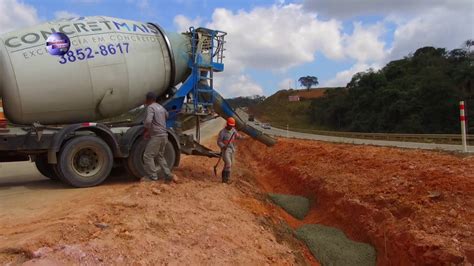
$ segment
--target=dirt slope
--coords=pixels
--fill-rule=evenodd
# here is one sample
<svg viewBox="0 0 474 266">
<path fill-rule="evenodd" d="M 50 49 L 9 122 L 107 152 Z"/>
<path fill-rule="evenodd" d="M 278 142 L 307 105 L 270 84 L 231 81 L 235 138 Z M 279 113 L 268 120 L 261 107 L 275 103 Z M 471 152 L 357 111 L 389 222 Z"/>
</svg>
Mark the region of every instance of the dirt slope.
<svg viewBox="0 0 474 266">
<path fill-rule="evenodd" d="M 280 139 L 278 144 L 271 150 L 251 140 L 241 147 L 245 161 L 250 162 L 249 170 L 268 192 L 302 195 L 314 199 L 313 207 L 305 220 L 299 221 L 286 214 L 286 220 L 294 227 L 309 223 L 320 223 L 341 228 L 354 240 L 367 242 L 375 246 L 378 252 L 378 265 L 441 264 L 474 263 L 474 171 L 474 157 L 465 157 L 443 153 L 414 150 L 326 143 L 313 141 L 291 140 Z"/>
<path fill-rule="evenodd" d="M 378 265 L 439 264 L 452 264 L 472 263 L 474 258 L 474 173 L 474 158 L 435 152 L 281 139 L 272 150 L 250 139 L 241 143 L 234 173 L 235 183 L 230 186 L 222 185 L 212 173 L 213 160 L 205 158 L 185 157 L 176 172 L 180 178 L 179 184 L 138 183 L 118 174 L 100 187 L 85 189 L 72 189 L 43 180 L 36 185 L 26 181 L 0 183 L 0 264 L 8 263 L 29 265 L 80 264 L 285 264 L 316 264 L 306 248 L 293 237 L 286 223 L 295 228 L 307 223 L 319 223 L 340 228 L 354 240 L 367 242 L 377 247 Z M 266 192 L 302 195 L 314 199 L 309 215 L 302 221 L 297 220 L 269 202 Z M 27 177 L 30 165 L 25 165 L 17 174 Z"/>
<path fill-rule="evenodd" d="M 176 172 L 180 179 L 177 184 L 138 183 L 122 176 L 116 176 L 102 186 L 88 189 L 69 189 L 59 186 L 56 194 L 54 189 L 48 192 L 56 197 L 29 198 L 30 202 L 23 201 L 21 205 L 8 209 L 0 209 L 0 264 L 8 263 L 32 265 L 77 264 L 172 264 L 176 265 L 217 264 L 263 265 L 276 263 L 285 265 L 315 263 L 304 246 L 293 238 L 290 232 L 278 218 L 272 218 L 271 206 L 251 180 L 245 181 L 245 167 L 239 165 L 234 174 L 241 177 L 241 181 L 228 185 L 221 184 L 219 179 L 213 176 L 212 167 L 216 159 L 185 157 Z M 8 189 L 16 190 L 14 185 Z M 68 190 L 79 193 L 67 193 Z"/>
<path fill-rule="evenodd" d="M 333 88 L 315 88 L 317 89 L 312 89 L 308 90 L 304 89 L 298 90 L 293 91 L 293 95 L 297 95 L 304 99 L 301 100 L 307 100 L 319 98 L 323 96 L 327 90 L 335 89 Z"/>
</svg>

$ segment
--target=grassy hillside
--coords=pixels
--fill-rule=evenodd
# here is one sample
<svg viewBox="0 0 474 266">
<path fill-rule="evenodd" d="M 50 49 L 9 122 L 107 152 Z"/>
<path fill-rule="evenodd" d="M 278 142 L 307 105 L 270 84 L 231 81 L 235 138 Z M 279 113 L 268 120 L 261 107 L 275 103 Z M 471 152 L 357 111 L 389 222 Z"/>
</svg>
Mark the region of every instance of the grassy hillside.
<svg viewBox="0 0 474 266">
<path fill-rule="evenodd" d="M 309 91 L 303 90 L 282 90 L 267 98 L 261 103 L 248 109 L 248 110 L 256 116 L 256 117 L 265 122 L 269 122 L 276 126 L 286 127 L 287 123 L 291 127 L 296 128 L 319 129 L 325 129 L 312 124 L 310 120 L 310 115 L 309 113 L 311 101 L 309 100 L 305 100 L 297 102 L 290 102 L 288 98 L 291 95 L 298 95 L 306 99 L 314 98 L 323 96 L 323 90 L 317 89 L 313 89 Z"/>
<path fill-rule="evenodd" d="M 309 112 L 314 123 L 339 131 L 434 134 L 456 134 L 460 132 L 459 113 L 459 101 L 464 100 L 469 107 L 474 101 L 474 50 L 470 48 L 456 49 L 449 51 L 443 48 L 423 47 L 402 59 L 392 61 L 378 71 L 370 70 L 355 74 L 347 85 L 347 90 L 335 90 L 328 93 L 323 97 L 313 100 Z M 467 108 L 467 117 L 474 117 L 474 108 Z"/>
<path fill-rule="evenodd" d="M 300 96 L 301 99 L 304 100 L 314 99 L 322 97 L 327 90 L 334 89 L 332 88 L 315 88 L 317 89 L 313 89 L 307 90 L 308 89 L 300 90 L 295 90 L 292 95 L 295 95 Z"/>
<path fill-rule="evenodd" d="M 255 107 L 250 109 L 258 118 L 272 123 L 277 126 L 286 127 L 287 123 L 292 128 L 360 132 L 408 133 L 429 134 L 456 134 L 460 132 L 459 113 L 459 101 L 465 101 L 467 108 L 467 118 L 474 116 L 474 102 L 474 44 L 450 51 L 443 48 L 425 47 L 419 49 L 402 59 L 392 61 L 382 68 L 376 71 L 372 69 L 355 74 L 347 85 L 347 89 L 341 89 L 298 91 L 286 90 L 280 91 L 266 99 Z M 289 102 L 289 95 L 298 95 L 302 101 L 298 102 Z M 474 125 L 468 121 L 468 131 L 474 130 Z"/>
</svg>

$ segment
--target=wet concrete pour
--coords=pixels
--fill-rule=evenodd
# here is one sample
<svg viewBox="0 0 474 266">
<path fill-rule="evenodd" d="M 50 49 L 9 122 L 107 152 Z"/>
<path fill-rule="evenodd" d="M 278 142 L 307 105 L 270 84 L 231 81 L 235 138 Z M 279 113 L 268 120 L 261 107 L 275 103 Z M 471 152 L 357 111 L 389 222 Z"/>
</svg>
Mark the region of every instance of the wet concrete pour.
<svg viewBox="0 0 474 266">
<path fill-rule="evenodd" d="M 306 244 L 312 253 L 322 265 L 339 265 L 343 266 L 347 265 L 362 266 L 376 264 L 376 252 L 374 248 L 368 244 L 350 240 L 342 231 L 336 228 L 317 224 L 306 224 L 293 231 L 295 235 Z M 304 197 L 296 195 L 291 195 L 268 193 L 269 196 L 275 204 L 281 207 L 288 213 L 299 220 L 303 220 L 309 211 L 310 207 L 310 200 Z"/>
</svg>

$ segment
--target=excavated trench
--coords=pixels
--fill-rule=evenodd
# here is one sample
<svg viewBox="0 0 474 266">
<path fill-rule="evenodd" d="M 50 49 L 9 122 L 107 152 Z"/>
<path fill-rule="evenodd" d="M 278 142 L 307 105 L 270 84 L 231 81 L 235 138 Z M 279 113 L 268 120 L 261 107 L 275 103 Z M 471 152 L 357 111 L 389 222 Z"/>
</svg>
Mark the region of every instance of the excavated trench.
<svg viewBox="0 0 474 266">
<path fill-rule="evenodd" d="M 304 242 L 316 259 L 323 265 L 341 265 L 366 266 L 375 265 L 376 261 L 376 253 L 374 248 L 366 243 L 362 243 L 350 240 L 342 231 L 336 228 L 317 224 L 307 224 L 294 229 L 294 234 L 299 239 Z M 299 220 L 303 220 L 309 211 L 311 203 L 309 199 L 301 196 L 269 193 L 269 198 L 286 212 Z"/>
<path fill-rule="evenodd" d="M 293 229 L 315 224 L 337 228 L 344 232 L 351 240 L 369 244 L 375 247 L 377 254 L 377 265 L 393 265 L 460 264 L 474 261 L 474 203 L 472 192 L 474 188 L 474 177 L 471 170 L 474 166 L 474 158 L 442 153 L 388 148 L 325 143 L 310 141 L 280 139 L 278 144 L 272 148 L 267 148 L 253 141 L 247 141 L 240 145 L 240 160 L 253 175 L 265 192 L 301 196 L 312 200 L 309 211 L 302 221 L 282 210 L 280 214 Z"/>
</svg>

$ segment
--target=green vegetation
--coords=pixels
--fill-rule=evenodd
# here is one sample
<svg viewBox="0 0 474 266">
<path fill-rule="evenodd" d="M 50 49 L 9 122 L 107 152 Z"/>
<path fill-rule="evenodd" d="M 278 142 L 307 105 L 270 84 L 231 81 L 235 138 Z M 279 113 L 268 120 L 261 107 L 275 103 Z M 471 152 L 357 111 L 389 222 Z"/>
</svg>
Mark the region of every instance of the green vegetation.
<svg viewBox="0 0 474 266">
<path fill-rule="evenodd" d="M 252 113 L 261 120 L 265 122 L 272 122 L 270 123 L 275 126 L 286 127 L 287 123 L 293 128 L 301 128 L 324 129 L 312 122 L 308 112 L 311 104 L 311 101 L 289 102 L 288 96 L 293 95 L 295 91 L 293 90 L 282 90 L 265 99 L 261 104 L 249 108 L 250 113 Z"/>
<path fill-rule="evenodd" d="M 253 96 L 243 97 L 239 97 L 227 99 L 226 100 L 233 108 L 246 107 L 254 106 L 258 104 L 260 104 L 264 101 L 266 97 L 265 96 L 255 95 Z"/>
<path fill-rule="evenodd" d="M 270 193 L 269 195 L 273 202 L 284 209 L 287 212 L 294 217 L 300 220 L 304 219 L 308 212 L 310 207 L 310 203 L 308 199 L 304 197 L 300 196 L 291 195 L 275 194 Z"/>
<path fill-rule="evenodd" d="M 467 117 L 474 117 L 474 52 L 471 48 L 473 43 L 468 40 L 464 48 L 449 51 L 442 48 L 425 47 L 418 49 L 415 53 L 400 60 L 391 61 L 384 67 L 378 71 L 370 70 L 355 74 L 346 88 L 341 88 L 326 90 L 324 96 L 310 101 L 294 102 L 288 102 L 288 96 L 293 92 L 289 91 L 280 91 L 266 99 L 262 104 L 250 109 L 257 117 L 283 127 L 290 123 L 290 128 L 319 129 L 342 131 L 399 133 L 459 133 L 459 110 L 458 105 L 460 100 L 465 100 L 468 112 Z M 471 130 L 474 130 L 474 123 L 471 123 Z"/>
<path fill-rule="evenodd" d="M 302 86 L 306 87 L 307 91 L 308 90 L 314 85 L 317 86 L 319 83 L 318 78 L 314 76 L 302 76 L 304 77 L 300 77 L 298 80 Z"/>
<path fill-rule="evenodd" d="M 321 225 L 309 224 L 301 227 L 296 230 L 296 235 L 300 240 L 304 241 L 312 253 L 322 265 L 339 265 L 343 266 L 347 265 L 360 266 L 376 265 L 376 252 L 374 248 L 368 244 L 356 242 L 348 239 L 344 233 L 338 229 Z"/>
<path fill-rule="evenodd" d="M 442 48 L 424 47 L 416 51 L 414 55 L 389 63 L 379 71 L 370 71 L 355 74 L 346 89 L 329 91 L 324 97 L 314 100 L 309 110 L 312 122 L 337 130 L 364 132 L 430 133 L 459 133 L 459 101 L 463 99 L 467 100 L 474 99 L 474 66 L 471 52 L 467 49 L 456 49 L 449 52 Z M 474 114 L 474 108 L 470 108 L 470 114 Z"/>
</svg>

